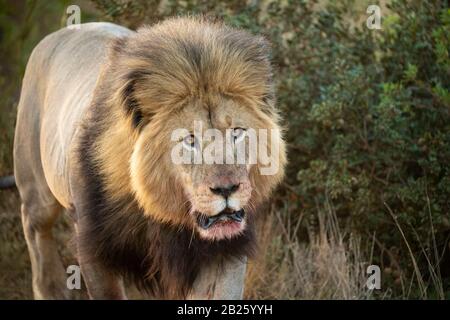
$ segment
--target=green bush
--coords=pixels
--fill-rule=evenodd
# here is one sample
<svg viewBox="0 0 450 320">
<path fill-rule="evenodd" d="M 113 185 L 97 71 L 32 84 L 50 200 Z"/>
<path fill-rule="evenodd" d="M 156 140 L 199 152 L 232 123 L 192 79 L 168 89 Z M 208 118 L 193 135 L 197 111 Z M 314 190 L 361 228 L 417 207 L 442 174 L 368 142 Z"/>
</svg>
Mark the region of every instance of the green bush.
<svg viewBox="0 0 450 320">
<path fill-rule="evenodd" d="M 449 267 L 438 263 L 443 255 L 448 256 L 450 173 L 450 137 L 449 64 L 448 55 L 450 27 L 450 11 L 441 3 L 399 1 L 391 4 L 389 14 L 384 20 L 383 30 L 373 31 L 364 28 L 352 31 L 341 19 L 341 9 L 335 7 L 319 14 L 318 24 L 309 27 L 322 34 L 308 39 L 307 55 L 316 56 L 306 64 L 299 61 L 300 72 L 293 72 L 281 78 L 282 84 L 279 88 L 280 101 L 288 112 L 290 121 L 291 161 L 292 174 L 296 172 L 298 181 L 290 181 L 296 188 L 299 195 L 298 209 L 313 214 L 318 206 L 330 201 L 337 212 L 341 223 L 364 234 L 377 236 L 380 251 L 401 252 L 396 259 L 392 254 L 375 256 L 374 262 L 396 266 L 403 273 L 413 273 L 412 254 L 419 262 L 419 272 L 425 275 Z M 412 252 L 408 253 L 405 241 L 409 243 Z"/>
</svg>

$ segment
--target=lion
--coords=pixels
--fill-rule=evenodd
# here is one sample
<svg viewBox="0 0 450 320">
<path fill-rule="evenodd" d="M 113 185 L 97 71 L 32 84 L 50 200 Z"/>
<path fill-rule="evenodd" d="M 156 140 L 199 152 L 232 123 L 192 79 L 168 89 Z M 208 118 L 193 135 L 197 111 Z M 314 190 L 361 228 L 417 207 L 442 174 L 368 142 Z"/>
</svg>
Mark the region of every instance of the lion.
<svg viewBox="0 0 450 320">
<path fill-rule="evenodd" d="M 269 154 L 279 169 L 272 175 L 261 174 L 262 161 L 259 155 L 254 163 L 174 163 L 172 155 L 176 145 L 189 154 L 198 153 L 206 142 L 194 133 L 194 122 L 201 122 L 203 130 L 211 129 L 224 134 L 232 149 L 248 140 L 247 130 L 281 130 L 279 113 L 276 108 L 269 44 L 263 37 L 200 17 L 180 17 L 166 20 L 152 26 L 144 26 L 135 31 L 110 23 L 87 23 L 75 28 L 65 28 L 47 36 L 34 48 L 26 67 L 18 110 L 14 147 L 14 172 L 21 199 L 21 215 L 32 266 L 32 286 L 35 299 L 71 299 L 71 291 L 67 289 L 65 272 L 52 235 L 52 227 L 60 213 L 65 211 L 73 223 L 76 255 L 89 297 L 93 299 L 126 299 L 125 284 L 130 283 L 157 298 L 241 299 L 243 294 L 247 258 L 255 254 L 255 221 L 257 210 L 283 178 L 286 160 L 285 145 L 281 134 L 271 137 L 262 147 L 269 149 L 276 144 L 278 152 Z M 173 131 L 184 128 L 185 136 L 173 138 Z M 249 154 L 249 147 L 245 146 L 244 153 Z"/>
</svg>

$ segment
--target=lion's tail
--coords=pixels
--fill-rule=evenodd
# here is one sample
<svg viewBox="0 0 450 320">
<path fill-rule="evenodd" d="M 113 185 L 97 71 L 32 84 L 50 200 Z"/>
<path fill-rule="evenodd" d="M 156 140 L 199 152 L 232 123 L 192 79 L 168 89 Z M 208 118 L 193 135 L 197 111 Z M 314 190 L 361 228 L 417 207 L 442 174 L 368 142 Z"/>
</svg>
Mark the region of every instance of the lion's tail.
<svg viewBox="0 0 450 320">
<path fill-rule="evenodd" d="M 4 189 L 11 188 L 16 186 L 15 177 L 12 175 L 8 176 L 0 177 L 0 189 Z"/>
</svg>

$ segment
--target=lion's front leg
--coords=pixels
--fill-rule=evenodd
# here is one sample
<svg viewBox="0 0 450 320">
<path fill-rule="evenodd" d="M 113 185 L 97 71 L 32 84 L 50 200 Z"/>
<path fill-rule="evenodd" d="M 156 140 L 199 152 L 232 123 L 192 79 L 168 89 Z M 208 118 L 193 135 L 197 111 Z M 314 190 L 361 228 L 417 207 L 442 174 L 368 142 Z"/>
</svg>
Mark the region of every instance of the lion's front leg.
<svg viewBox="0 0 450 320">
<path fill-rule="evenodd" d="M 92 263 L 81 263 L 81 270 L 88 292 L 90 298 L 98 300 L 123 300 L 127 299 L 123 282 L 121 278 L 114 275 L 100 265 L 101 264 Z"/>
<path fill-rule="evenodd" d="M 101 300 L 127 300 L 124 284 L 122 278 L 112 273 L 100 263 L 96 261 L 95 257 L 89 257 L 82 255 L 78 251 L 78 260 L 85 285 L 86 285 L 88 293 L 90 299 Z M 75 224 L 75 229 L 78 238 L 80 225 Z"/>
<path fill-rule="evenodd" d="M 244 257 L 240 259 L 220 260 L 214 263 L 208 268 L 202 271 L 198 276 L 195 282 L 191 293 L 188 299 L 216 299 L 233 300 L 242 299 L 243 296 L 247 259 L 248 258 Z"/>
</svg>

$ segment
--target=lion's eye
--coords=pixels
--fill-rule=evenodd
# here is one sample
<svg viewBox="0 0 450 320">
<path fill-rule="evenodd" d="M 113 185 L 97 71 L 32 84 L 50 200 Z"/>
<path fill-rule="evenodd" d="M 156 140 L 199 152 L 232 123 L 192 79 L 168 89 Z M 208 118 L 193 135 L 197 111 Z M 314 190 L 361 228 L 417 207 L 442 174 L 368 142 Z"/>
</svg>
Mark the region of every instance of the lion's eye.
<svg viewBox="0 0 450 320">
<path fill-rule="evenodd" d="M 234 128 L 232 131 L 232 136 L 234 140 L 235 143 L 237 143 L 243 140 L 246 134 L 246 130 L 243 128 Z"/>
<path fill-rule="evenodd" d="M 197 140 L 195 136 L 191 134 L 191 135 L 186 136 L 183 140 L 183 145 L 189 149 L 193 149 L 195 148 L 197 144 Z"/>
</svg>

